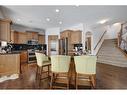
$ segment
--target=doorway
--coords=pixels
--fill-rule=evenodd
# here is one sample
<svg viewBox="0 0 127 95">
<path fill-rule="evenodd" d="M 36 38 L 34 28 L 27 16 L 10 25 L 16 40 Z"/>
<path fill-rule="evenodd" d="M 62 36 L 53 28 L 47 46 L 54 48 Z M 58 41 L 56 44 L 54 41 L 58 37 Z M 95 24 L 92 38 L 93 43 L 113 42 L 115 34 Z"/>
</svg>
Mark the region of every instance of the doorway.
<svg viewBox="0 0 127 95">
<path fill-rule="evenodd" d="M 85 50 L 90 53 L 91 53 L 91 49 L 92 45 L 91 46 L 92 40 L 92 33 L 88 31 L 89 32 L 86 32 L 85 45 Z"/>
<path fill-rule="evenodd" d="M 48 38 L 48 55 L 54 55 L 58 54 L 58 35 L 49 35 Z"/>
</svg>

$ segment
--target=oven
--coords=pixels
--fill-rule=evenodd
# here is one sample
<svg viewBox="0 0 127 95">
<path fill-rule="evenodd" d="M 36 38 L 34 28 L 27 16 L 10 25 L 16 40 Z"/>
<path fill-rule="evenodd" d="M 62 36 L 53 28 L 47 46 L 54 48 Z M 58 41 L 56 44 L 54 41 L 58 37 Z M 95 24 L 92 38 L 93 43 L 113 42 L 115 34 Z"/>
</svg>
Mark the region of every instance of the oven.
<svg viewBox="0 0 127 95">
<path fill-rule="evenodd" d="M 28 63 L 31 63 L 36 62 L 35 50 L 28 50 Z"/>
</svg>

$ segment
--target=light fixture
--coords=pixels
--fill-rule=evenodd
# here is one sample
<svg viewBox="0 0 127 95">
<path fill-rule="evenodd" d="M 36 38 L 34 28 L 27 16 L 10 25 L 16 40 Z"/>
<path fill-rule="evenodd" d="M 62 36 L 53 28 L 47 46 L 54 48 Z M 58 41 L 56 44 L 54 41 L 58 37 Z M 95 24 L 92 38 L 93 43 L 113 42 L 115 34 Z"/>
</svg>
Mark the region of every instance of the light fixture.
<svg viewBox="0 0 127 95">
<path fill-rule="evenodd" d="M 103 24 L 107 22 L 108 20 L 109 19 L 105 19 L 100 21 L 97 23 Z"/>
<path fill-rule="evenodd" d="M 79 5 L 74 5 L 77 7 L 79 7 Z"/>
<path fill-rule="evenodd" d="M 30 20 L 29 23 L 32 23 L 34 21 Z"/>
<path fill-rule="evenodd" d="M 58 9 L 55 10 L 57 13 L 61 11 Z"/>
<path fill-rule="evenodd" d="M 62 21 L 60 21 L 59 24 L 62 24 Z"/>
<path fill-rule="evenodd" d="M 46 21 L 50 21 L 50 18 L 46 18 Z"/>
<path fill-rule="evenodd" d="M 21 21 L 22 20 L 18 18 L 17 21 Z"/>
<path fill-rule="evenodd" d="M 122 23 L 115 23 L 112 25 L 117 26 L 121 24 Z"/>
</svg>

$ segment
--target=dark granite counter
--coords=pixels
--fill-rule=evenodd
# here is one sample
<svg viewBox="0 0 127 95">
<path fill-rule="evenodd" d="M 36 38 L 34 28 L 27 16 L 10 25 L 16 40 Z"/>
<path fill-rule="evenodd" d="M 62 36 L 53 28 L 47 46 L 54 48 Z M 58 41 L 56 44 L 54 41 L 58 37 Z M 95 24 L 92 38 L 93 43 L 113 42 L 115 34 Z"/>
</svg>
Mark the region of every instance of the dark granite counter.
<svg viewBox="0 0 127 95">
<path fill-rule="evenodd" d="M 15 54 L 20 54 L 22 52 L 19 51 L 17 51 L 15 52 L 4 53 L 0 53 L 0 55 L 4 55 Z"/>
</svg>

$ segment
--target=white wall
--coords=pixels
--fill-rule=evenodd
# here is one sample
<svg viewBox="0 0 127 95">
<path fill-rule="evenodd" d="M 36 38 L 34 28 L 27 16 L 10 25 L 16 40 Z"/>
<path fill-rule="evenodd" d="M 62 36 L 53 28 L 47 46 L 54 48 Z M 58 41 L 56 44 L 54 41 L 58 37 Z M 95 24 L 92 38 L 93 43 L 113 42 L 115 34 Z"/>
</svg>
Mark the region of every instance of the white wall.
<svg viewBox="0 0 127 95">
<path fill-rule="evenodd" d="M 68 30 L 79 30 L 84 31 L 83 23 L 79 23 L 79 24 L 72 25 L 67 27 L 63 27 L 62 26 L 61 31 Z"/>
<path fill-rule="evenodd" d="M 58 35 L 60 39 L 60 28 L 58 27 L 54 27 L 56 28 L 50 28 L 46 29 L 45 36 L 47 47 L 47 55 L 48 53 L 48 35 Z M 58 48 L 57 49 L 58 51 Z"/>
<path fill-rule="evenodd" d="M 0 11 L 0 18 L 4 18 L 4 16 L 1 10 Z"/>
<path fill-rule="evenodd" d="M 120 33 L 121 25 L 120 23 L 114 23 L 116 24 L 109 25 L 107 28 L 106 39 L 112 39 L 117 38 L 118 34 L 119 31 Z"/>
<path fill-rule="evenodd" d="M 103 42 L 105 37 L 103 38 L 95 50 L 94 49 L 100 39 L 105 31 L 106 31 L 106 26 L 102 26 L 94 28 L 92 30 L 93 37 L 92 40 L 92 55 L 96 55 Z"/>
</svg>

